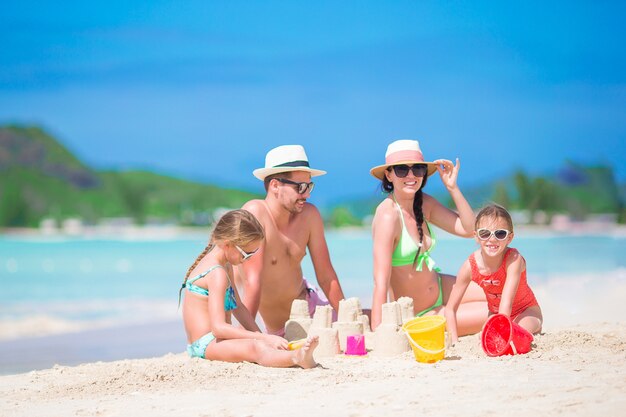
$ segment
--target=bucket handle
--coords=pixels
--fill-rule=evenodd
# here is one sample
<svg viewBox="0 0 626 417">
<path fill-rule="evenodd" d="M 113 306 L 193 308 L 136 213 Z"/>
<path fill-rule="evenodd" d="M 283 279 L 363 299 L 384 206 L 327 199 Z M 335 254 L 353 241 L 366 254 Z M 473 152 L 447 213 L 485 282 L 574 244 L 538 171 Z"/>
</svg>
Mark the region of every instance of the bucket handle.
<svg viewBox="0 0 626 417">
<path fill-rule="evenodd" d="M 439 350 L 432 351 L 424 348 L 420 345 L 415 342 L 410 336 L 408 331 L 404 330 L 404 334 L 408 337 L 407 338 L 412 345 L 423 352 L 428 354 L 435 355 L 441 353 L 445 351 L 445 343 L 443 348 Z"/>
<path fill-rule="evenodd" d="M 514 331 L 513 326 L 513 322 L 509 316 L 510 331 L 509 342 L 509 344 L 510 346 L 514 355 L 516 355 L 518 354 L 517 350 L 513 341 L 513 335 Z"/>
</svg>

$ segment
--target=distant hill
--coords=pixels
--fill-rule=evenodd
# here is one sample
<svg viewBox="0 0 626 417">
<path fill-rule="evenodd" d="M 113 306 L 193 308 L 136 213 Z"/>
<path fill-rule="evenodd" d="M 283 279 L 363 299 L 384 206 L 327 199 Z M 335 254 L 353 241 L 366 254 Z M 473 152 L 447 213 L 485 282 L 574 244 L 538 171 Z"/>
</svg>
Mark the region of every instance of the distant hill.
<svg viewBox="0 0 626 417">
<path fill-rule="evenodd" d="M 97 223 L 104 218 L 131 218 L 139 224 L 165 222 L 201 225 L 211 223 L 215 209 L 239 207 L 251 198 L 263 198 L 257 194 L 188 181 L 144 171 L 98 171 L 84 164 L 57 140 L 42 129 L 34 126 L 0 126 L 0 227 L 37 227 L 43 218 L 65 219 L 76 216 L 88 223 Z M 500 203 L 511 210 L 526 211 L 532 219 L 535 212 L 542 211 L 549 217 L 555 214 L 567 214 L 576 219 L 583 219 L 592 214 L 607 213 L 616 215 L 621 223 L 626 222 L 626 185 L 617 183 L 611 167 L 603 165 L 585 166 L 566 160 L 555 175 L 531 177 L 521 170 L 491 183 L 462 189 L 472 207 L 477 208 L 490 201 Z M 376 207 L 384 197 L 383 193 L 372 192 L 369 196 L 337 202 L 324 210 L 324 218 L 332 226 L 358 225 L 374 213 Z M 446 191 L 433 196 L 450 207 L 454 206 Z"/>
<path fill-rule="evenodd" d="M 95 223 L 102 218 L 119 217 L 130 217 L 140 224 L 147 221 L 162 222 L 175 222 L 181 224 L 207 224 L 211 219 L 212 210 L 222 207 L 239 207 L 247 200 L 261 197 L 256 194 L 238 190 L 226 189 L 208 184 L 202 184 L 142 171 L 97 171 L 84 164 L 57 140 L 39 127 L 25 126 L 0 126 L 0 227 L 36 227 L 45 216 L 61 220 L 71 217 L 79 217 L 88 222 Z"/>
</svg>

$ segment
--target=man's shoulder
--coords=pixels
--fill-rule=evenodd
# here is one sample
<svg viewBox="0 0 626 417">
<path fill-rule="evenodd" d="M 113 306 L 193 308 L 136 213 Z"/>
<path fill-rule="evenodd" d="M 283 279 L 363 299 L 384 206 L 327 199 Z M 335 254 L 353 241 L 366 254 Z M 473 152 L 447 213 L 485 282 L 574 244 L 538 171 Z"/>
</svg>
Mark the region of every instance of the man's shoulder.
<svg viewBox="0 0 626 417">
<path fill-rule="evenodd" d="M 264 200 L 258 199 L 253 199 L 255 200 L 250 200 L 243 205 L 242 209 L 252 212 L 254 214 L 260 213 L 262 209 L 264 212 L 264 204 L 265 206 Z"/>
<path fill-rule="evenodd" d="M 257 219 L 260 222 L 265 225 L 269 215 L 266 205 L 264 200 L 258 199 L 254 199 L 256 200 L 251 200 L 245 203 L 242 207 L 242 209 L 246 210 L 253 214 Z"/>
<path fill-rule="evenodd" d="M 304 205 L 304 207 L 302 213 L 307 214 L 315 214 L 319 215 L 320 214 L 319 210 L 314 204 L 307 202 Z"/>
<path fill-rule="evenodd" d="M 313 228 L 323 227 L 323 220 L 320 212 L 316 206 L 308 202 L 304 204 L 302 211 L 294 216 L 292 216 L 291 221 L 293 225 L 297 225 L 298 230 L 310 230 Z"/>
</svg>

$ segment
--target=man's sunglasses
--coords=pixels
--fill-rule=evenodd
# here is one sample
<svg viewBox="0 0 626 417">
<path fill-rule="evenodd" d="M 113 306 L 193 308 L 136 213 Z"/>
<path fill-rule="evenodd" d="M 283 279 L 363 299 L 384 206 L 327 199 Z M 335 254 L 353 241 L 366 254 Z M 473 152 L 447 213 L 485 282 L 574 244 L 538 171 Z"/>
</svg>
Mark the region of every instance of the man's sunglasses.
<svg viewBox="0 0 626 417">
<path fill-rule="evenodd" d="M 235 246 L 241 254 L 243 257 L 242 262 L 248 259 L 254 255 L 255 254 L 256 254 L 259 249 L 258 248 L 255 250 L 251 252 L 246 252 L 241 248 L 237 245 L 235 245 Z"/>
<path fill-rule="evenodd" d="M 424 177 L 427 173 L 428 169 L 426 164 L 415 164 L 410 166 L 406 165 L 394 165 L 391 167 L 398 178 L 403 178 L 407 176 L 410 170 L 415 177 Z"/>
<path fill-rule="evenodd" d="M 496 239 L 501 241 L 506 239 L 508 237 L 509 231 L 504 229 L 499 229 L 492 231 L 485 228 L 481 228 L 476 231 L 479 239 L 485 241 L 490 239 L 492 235 L 495 236 Z"/>
<path fill-rule="evenodd" d="M 314 187 L 314 183 L 312 182 L 295 182 L 287 179 L 281 178 L 275 178 L 280 182 L 286 184 L 296 185 L 298 189 L 296 189 L 299 194 L 304 194 L 308 191 L 307 190 L 311 193 Z"/>
</svg>

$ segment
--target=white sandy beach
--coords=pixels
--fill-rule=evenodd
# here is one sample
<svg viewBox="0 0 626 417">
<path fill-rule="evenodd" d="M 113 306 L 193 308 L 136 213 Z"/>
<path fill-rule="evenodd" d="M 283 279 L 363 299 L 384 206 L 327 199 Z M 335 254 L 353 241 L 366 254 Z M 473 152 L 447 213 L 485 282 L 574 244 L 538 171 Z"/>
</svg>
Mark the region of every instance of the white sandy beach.
<svg viewBox="0 0 626 417">
<path fill-rule="evenodd" d="M 489 358 L 482 352 L 478 335 L 465 337 L 446 352 L 446 359 L 435 364 L 417 363 L 410 351 L 394 357 L 350 357 L 343 355 L 320 359 L 320 366 L 311 370 L 265 368 L 251 363 L 233 364 L 191 359 L 184 353 L 184 333 L 179 322 L 86 331 L 35 338 L 22 338 L 0 344 L 0 365 L 9 370 L 11 365 L 47 369 L 0 377 L 0 416 L 186 416 L 363 416 L 412 415 L 439 416 L 533 415 L 620 416 L 626 407 L 626 306 L 620 302 L 625 296 L 626 284 L 621 270 L 608 280 L 574 285 L 565 278 L 536 288 L 547 318 L 543 334 L 536 336 L 531 353 L 524 355 Z M 83 364 L 76 366 L 52 366 L 55 357 L 60 363 Z"/>
<path fill-rule="evenodd" d="M 0 409 L 3 416 L 311 416 L 329 415 L 362 416 L 398 415 L 463 416 L 503 415 L 508 416 L 546 415 L 619 416 L 626 407 L 626 322 L 612 322 L 562 328 L 536 337 L 532 352 L 526 355 L 489 358 L 480 349 L 478 336 L 466 337 L 446 352 L 446 359 L 433 365 L 417 363 L 410 352 L 392 358 L 338 356 L 320 361 L 320 366 L 312 370 L 264 368 L 251 363 L 233 364 L 192 359 L 181 353 L 155 358 L 91 363 L 73 367 L 56 366 L 50 369 L 0 377 Z"/>
</svg>

